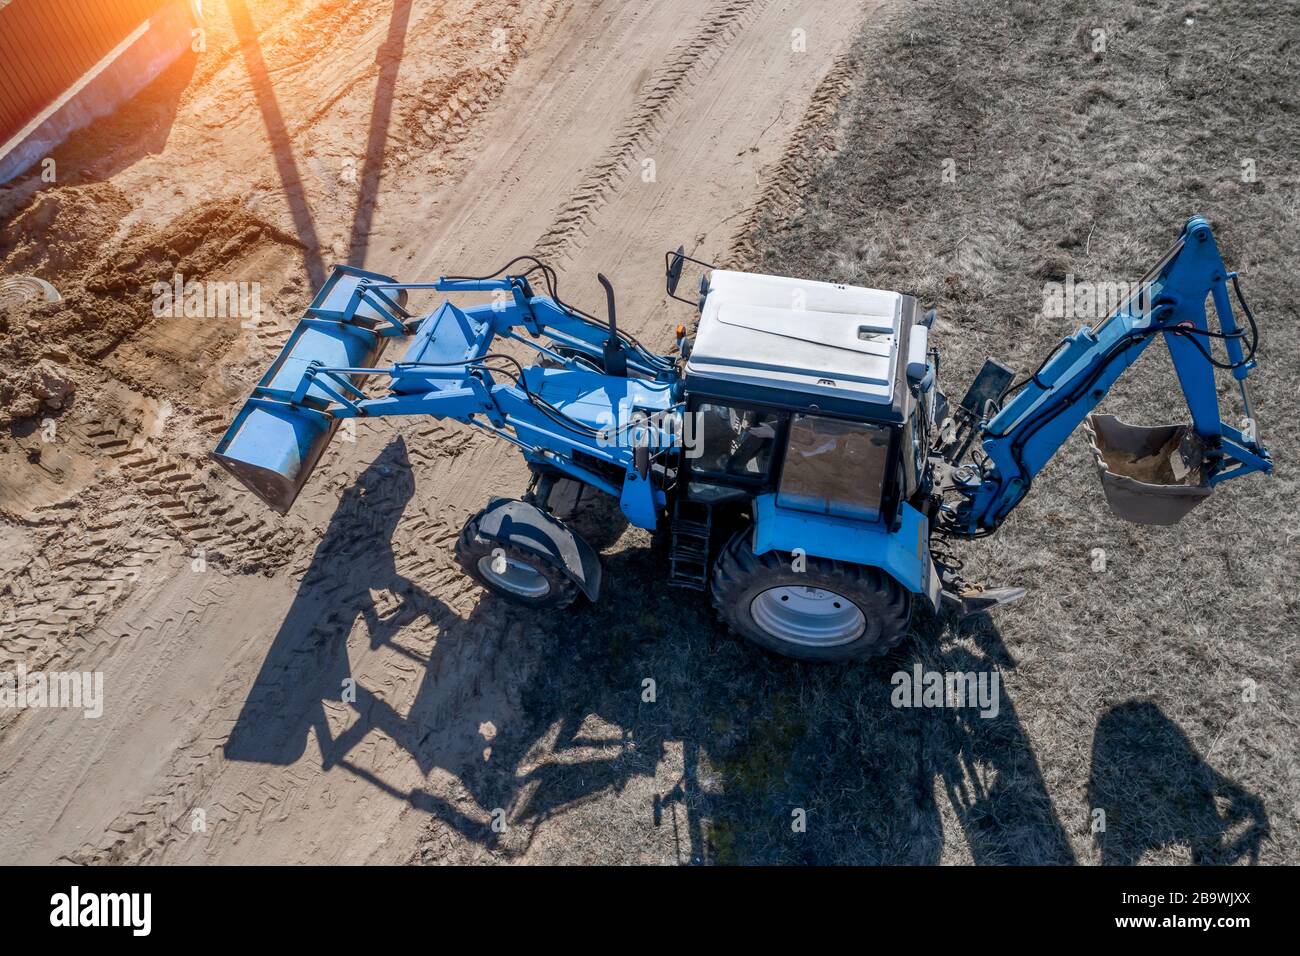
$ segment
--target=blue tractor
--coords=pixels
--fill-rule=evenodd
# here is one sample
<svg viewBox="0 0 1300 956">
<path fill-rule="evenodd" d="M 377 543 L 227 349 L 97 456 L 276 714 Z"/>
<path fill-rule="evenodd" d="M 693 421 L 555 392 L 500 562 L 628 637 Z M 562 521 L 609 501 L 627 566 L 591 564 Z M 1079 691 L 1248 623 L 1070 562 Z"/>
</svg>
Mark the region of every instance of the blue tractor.
<svg viewBox="0 0 1300 956">
<path fill-rule="evenodd" d="M 1026 495 L 1036 474 L 1085 418 L 1108 502 L 1121 516 L 1147 523 L 1173 524 L 1224 480 L 1272 468 L 1255 427 L 1245 380 L 1253 366 L 1259 329 L 1203 218 L 1193 217 L 1171 248 L 1111 316 L 1064 339 L 1036 371 L 1022 378 L 990 358 L 958 403 L 939 389 L 939 353 L 930 338 L 934 315 L 897 292 L 716 269 L 677 252 L 666 255 L 667 292 L 700 310 L 693 336 L 678 326 L 676 354 L 654 354 L 617 327 L 613 289 L 602 275 L 609 313 L 603 321 L 563 302 L 554 271 L 533 257 L 520 257 L 490 276 L 407 283 L 349 267 L 336 267 L 218 445 L 213 456 L 276 512 L 289 510 L 342 419 L 427 414 L 491 432 L 520 449 L 534 476 L 522 498 L 493 500 L 467 523 L 456 547 L 457 561 L 486 588 L 526 607 L 560 608 L 582 595 L 595 602 L 602 586 L 599 555 L 567 521 L 577 495 L 593 492 L 611 496 L 628 522 L 669 537 L 668 584 L 707 592 L 729 627 L 770 651 L 805 660 L 848 660 L 880 655 L 903 639 L 915 604 L 974 613 L 1021 595 L 1021 589 L 984 589 L 966 584 L 937 542 L 992 534 Z M 1167 344 L 1192 417 L 1187 425 L 1140 428 L 1091 412 L 1114 382 L 1158 335 Z M 410 292 L 489 293 L 492 301 L 462 308 L 446 300 L 426 314 L 407 309 Z M 1244 416 L 1238 429 L 1221 418 L 1216 369 L 1236 378 Z M 677 295 L 686 262 L 703 267 L 697 299 Z M 406 341 L 400 361 L 378 365 L 387 343 Z M 1233 315 L 1230 284 L 1246 324 Z"/>
</svg>

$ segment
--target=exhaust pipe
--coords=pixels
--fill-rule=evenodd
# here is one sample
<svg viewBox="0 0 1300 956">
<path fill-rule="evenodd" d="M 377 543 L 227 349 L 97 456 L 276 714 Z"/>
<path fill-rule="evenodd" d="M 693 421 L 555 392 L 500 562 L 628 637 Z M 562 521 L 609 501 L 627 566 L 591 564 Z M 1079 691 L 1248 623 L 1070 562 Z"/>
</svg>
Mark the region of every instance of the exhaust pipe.
<svg viewBox="0 0 1300 956">
<path fill-rule="evenodd" d="M 598 273 L 597 277 L 606 294 L 609 335 L 604 345 L 603 361 L 606 375 L 627 377 L 627 359 L 622 343 L 617 333 L 615 297 L 612 285 L 605 275 Z"/>
</svg>

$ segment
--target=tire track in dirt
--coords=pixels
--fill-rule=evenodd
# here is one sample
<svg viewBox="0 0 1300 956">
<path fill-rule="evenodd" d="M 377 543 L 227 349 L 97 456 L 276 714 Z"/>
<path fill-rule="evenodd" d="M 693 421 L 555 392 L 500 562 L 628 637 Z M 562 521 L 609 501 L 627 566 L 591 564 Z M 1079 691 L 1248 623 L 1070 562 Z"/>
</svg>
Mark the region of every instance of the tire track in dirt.
<svg viewBox="0 0 1300 956">
<path fill-rule="evenodd" d="M 852 89 L 859 64 L 853 51 L 847 51 L 838 57 L 813 94 L 808 108 L 790 137 L 780 159 L 764 172 L 764 181 L 757 198 L 735 228 L 727 245 L 728 251 L 722 261 L 728 269 L 755 268 L 754 237 L 762 222 L 787 220 L 800 208 L 802 192 L 817 169 L 829 161 L 836 151 L 836 130 L 832 124 L 840 103 Z"/>
<path fill-rule="evenodd" d="M 555 260 L 563 257 L 569 241 L 599 207 L 619 176 L 625 175 L 630 162 L 655 131 L 656 123 L 666 110 L 689 91 L 693 79 L 706 72 L 712 63 L 725 54 L 727 41 L 764 8 L 768 0 L 728 0 L 713 8 L 694 35 L 680 48 L 672 60 L 653 74 L 641 91 L 638 103 L 603 155 L 586 173 L 576 189 L 555 213 L 554 222 L 533 246 L 543 257 Z"/>
<path fill-rule="evenodd" d="M 504 183 L 517 183 L 525 178 L 527 169 L 535 160 L 536 151 L 549 148 L 549 140 L 554 130 L 566 128 L 576 112 L 586 103 L 594 86 L 604 77 L 632 33 L 639 28 L 640 19 L 634 16 L 628 18 L 619 28 L 608 33 L 610 41 L 592 62 L 592 67 L 578 86 L 558 106 L 547 113 L 542 122 L 530 124 L 526 142 L 500 155 L 500 181 Z M 474 212 L 480 216 L 486 214 L 491 218 L 499 218 L 508 214 L 512 199 L 507 190 L 494 190 L 487 193 L 473 196 Z M 469 141 L 471 129 L 465 128 L 466 135 L 455 142 Z M 479 143 L 484 149 L 491 149 L 492 143 Z"/>
<path fill-rule="evenodd" d="M 97 720 L 83 722 L 52 711 L 33 711 L 20 714 L 23 747 L 6 765 L 6 774 L 41 773 L 44 787 L 14 790 L 5 809 L 23 823 L 7 835 L 16 846 L 39 842 L 43 833 L 64 818 L 92 831 L 110 823 L 112 810 L 102 797 L 149 777 L 166 752 L 162 750 L 146 750 L 127 763 L 117 759 L 115 736 L 123 732 L 142 735 L 170 732 L 171 717 L 159 714 L 154 691 L 164 673 L 203 665 L 193 652 L 193 634 L 204 632 L 231 593 L 229 581 L 216 575 L 192 576 L 202 586 L 189 590 L 184 600 L 169 601 L 162 613 L 142 620 L 131 614 L 108 630 L 95 629 L 84 635 L 85 644 L 75 666 L 104 675 L 103 715 Z M 138 606 L 157 598 L 159 587 L 141 578 L 126 603 Z M 187 559 L 174 553 L 158 555 L 156 561 L 172 570 L 174 578 L 189 570 Z M 174 581 L 162 591 L 183 591 Z"/>
<path fill-rule="evenodd" d="M 372 492 L 344 502 L 320 546 L 328 554 L 325 562 L 315 561 L 301 582 L 302 594 L 331 593 L 333 603 L 293 640 L 298 648 L 253 682 L 247 673 L 230 675 L 213 705 L 169 763 L 162 788 L 116 819 L 101 838 L 69 855 L 69 863 L 197 862 L 224 854 L 249 852 L 248 843 L 274 825 L 295 825 L 289 807 L 331 807 L 340 782 L 328 773 L 336 762 L 328 757 L 278 765 L 273 754 L 263 755 L 271 761 L 250 762 L 241 750 L 233 760 L 225 752 L 238 722 L 267 722 L 280 728 L 269 736 L 293 739 L 310 718 L 292 689 L 318 681 L 322 671 L 348 672 L 356 684 L 386 701 L 408 701 L 431 675 L 424 674 L 435 644 L 480 637 L 457 614 L 472 605 L 476 588 L 449 556 L 466 514 L 456 508 L 408 510 L 405 489 L 385 480 L 372 483 Z M 476 479 L 483 460 L 496 450 L 490 442 L 480 441 L 460 455 L 415 454 L 411 463 L 418 481 L 458 488 Z M 406 751 L 373 735 L 338 759 L 379 779 L 391 771 L 400 780 Z M 322 699 L 315 744 L 327 750 L 319 735 L 323 729 L 331 741 L 346 735 L 350 726 L 369 717 L 340 700 Z M 340 635 L 373 639 L 375 630 L 400 630 L 401 651 L 366 657 L 363 666 L 352 668 L 348 643 Z M 473 684 L 464 684 L 423 717 L 429 723 L 447 722 L 479 692 Z M 390 580 L 420 583 L 410 594 L 389 593 L 372 607 L 371 619 L 359 625 L 354 608 L 367 601 L 367 591 Z M 391 561 L 373 550 L 394 518 L 401 517 L 400 534 L 393 535 Z M 305 835 L 315 852 L 327 852 L 328 829 Z M 415 431 L 423 439 L 446 438 L 445 425 Z M 195 810 L 202 811 L 203 829 L 194 830 Z M 419 776 L 409 778 L 409 788 L 417 789 Z"/>
<path fill-rule="evenodd" d="M 123 600 L 152 561 L 165 549 L 167 542 L 153 530 L 139 526 L 125 527 L 133 516 L 131 507 L 106 502 L 103 510 L 83 523 L 71 523 L 68 508 L 51 507 L 38 514 L 30 525 L 43 533 L 36 547 L 37 556 L 7 579 L 8 599 L 0 632 L 5 638 L 0 659 L 0 669 L 11 671 L 21 660 L 29 670 L 55 669 L 75 659 L 85 647 L 78 637 Z M 0 718 L 0 730 L 7 729 L 21 717 L 22 711 L 6 711 Z M 111 536 L 124 529 L 138 538 L 128 546 Z"/>
<path fill-rule="evenodd" d="M 451 560 L 452 546 L 465 518 L 493 493 L 517 494 L 526 473 L 514 456 L 489 439 L 446 422 L 368 422 L 355 447 L 335 443 L 300 502 L 298 556 L 274 579 L 231 575 L 214 561 L 217 587 L 182 587 L 157 599 L 125 593 L 102 644 L 119 644 L 123 667 L 144 640 L 156 645 L 166 667 L 180 668 L 178 649 L 198 642 L 224 671 L 210 690 L 189 690 L 196 704 L 181 738 L 165 743 L 159 771 L 107 806 L 116 810 L 76 851 L 63 844 L 61 857 L 74 862 L 407 859 L 425 814 L 440 806 L 475 828 L 488 816 L 461 780 L 482 759 L 478 722 L 516 713 L 510 696 L 526 678 L 529 626 L 493 602 L 479 603 L 479 591 Z M 680 106 L 710 82 L 709 107 L 717 100 L 715 64 L 771 5 L 762 0 L 716 4 L 660 61 L 667 63 L 628 89 L 630 101 L 608 125 L 609 143 L 571 166 L 552 161 L 550 175 L 586 168 L 556 217 L 534 202 L 525 234 L 542 234 L 559 256 L 576 260 L 577 239 L 615 217 L 595 215 L 613 200 L 627 162 L 668 124 L 683 122 Z M 169 506 L 151 519 L 164 546 L 211 549 L 239 548 L 257 516 L 257 502 L 208 478 L 190 459 L 150 449 L 139 455 L 122 454 L 121 487 L 137 487 Z M 571 121 L 582 104 L 570 92 L 613 82 L 597 64 L 617 64 L 635 50 L 641 14 L 593 3 L 622 21 L 590 41 L 600 53 L 580 57 L 585 74 L 560 93 L 536 97 L 559 108 L 519 111 Z M 557 134 L 542 123 L 490 173 L 500 184 L 523 174 Z M 530 199 L 501 189 L 489 192 L 492 230 L 469 252 L 481 257 Z M 641 214 L 681 215 L 686 229 L 707 227 L 717 205 L 696 209 L 689 198 L 667 211 L 647 192 L 622 190 Z M 228 416 L 183 410 L 190 424 L 220 432 Z M 366 695 L 353 705 L 339 701 L 338 677 L 347 674 Z M 753 181 L 725 185 L 726 201 L 747 204 Z M 446 126 L 483 112 L 476 100 L 449 110 Z M 299 749 L 294 753 L 249 751 L 248 728 L 256 727 L 261 747 Z M 779 44 L 784 22 L 769 16 L 760 29 Z M 284 328 L 265 330 L 265 352 L 277 352 Z M 265 563 L 278 553 L 273 536 L 252 556 Z M 423 222 L 414 217 L 408 240 L 423 241 Z M 204 809 L 206 830 L 192 830 L 193 810 Z M 478 143 L 481 128 L 476 122 L 458 142 Z M 176 686 L 176 676 L 153 678 L 160 687 Z M 530 86 L 526 75 L 502 93 Z M 764 123 L 781 120 L 774 103 Z M 736 82 L 733 62 L 722 89 Z"/>
<path fill-rule="evenodd" d="M 7 580 L 8 594 L 0 630 L 5 638 L 0 667 L 24 661 L 29 670 L 54 668 L 77 656 L 78 636 L 88 632 L 113 610 L 166 550 L 179 548 L 190 560 L 237 573 L 272 572 L 290 562 L 301 550 L 305 535 L 301 521 L 274 521 L 247 495 L 235 490 L 209 463 L 173 451 L 141 422 L 117 419 L 111 421 L 74 419 L 61 426 L 62 441 L 78 444 L 103 461 L 101 478 L 86 494 L 37 509 L 27 525 L 39 535 L 34 559 Z M 167 417 L 191 420 L 184 430 L 206 434 L 213 440 L 225 430 L 224 417 L 172 410 Z M 4 713 L 0 730 L 15 716 Z"/>
<path fill-rule="evenodd" d="M 441 92 L 422 116 L 419 111 L 413 111 L 412 120 L 423 127 L 432 138 L 441 135 L 442 139 L 419 144 L 425 149 L 438 145 L 450 146 L 462 142 L 468 135 L 478 115 L 491 106 L 506 84 L 520 58 L 526 54 L 530 43 L 539 40 L 567 7 L 565 0 L 547 0 L 528 9 L 519 24 L 511 24 L 500 38 L 502 48 L 495 54 L 492 68 L 474 71 L 465 79 L 463 71 L 456 75 L 464 80 L 447 95 Z M 421 98 L 427 95 L 422 89 Z"/>
</svg>

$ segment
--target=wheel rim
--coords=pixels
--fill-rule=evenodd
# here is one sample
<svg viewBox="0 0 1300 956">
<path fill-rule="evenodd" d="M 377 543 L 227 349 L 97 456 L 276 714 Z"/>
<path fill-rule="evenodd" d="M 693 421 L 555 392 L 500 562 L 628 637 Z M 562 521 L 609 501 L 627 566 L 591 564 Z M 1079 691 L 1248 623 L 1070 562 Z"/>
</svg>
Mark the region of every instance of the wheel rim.
<svg viewBox="0 0 1300 956">
<path fill-rule="evenodd" d="M 525 562 L 496 553 L 483 555 L 476 564 L 480 573 L 491 584 L 515 595 L 532 598 L 544 596 L 550 591 L 550 583 L 544 575 Z"/>
<path fill-rule="evenodd" d="M 815 647 L 830 647 L 852 642 L 864 633 L 866 622 L 863 613 L 852 601 L 833 591 L 812 587 L 773 587 L 760 593 L 751 601 L 750 613 L 753 620 L 763 631 L 780 640 L 799 645 Z"/>
</svg>

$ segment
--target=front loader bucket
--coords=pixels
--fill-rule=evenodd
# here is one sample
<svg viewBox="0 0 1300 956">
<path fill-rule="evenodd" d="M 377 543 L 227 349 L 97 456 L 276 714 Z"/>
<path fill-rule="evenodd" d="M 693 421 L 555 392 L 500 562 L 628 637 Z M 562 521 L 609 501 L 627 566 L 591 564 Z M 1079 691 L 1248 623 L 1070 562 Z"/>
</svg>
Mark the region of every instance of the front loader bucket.
<svg viewBox="0 0 1300 956">
<path fill-rule="evenodd" d="M 375 368 L 389 339 L 398 329 L 406 292 L 392 299 L 373 291 L 374 305 L 353 295 L 361 281 L 394 282 L 390 277 L 337 265 L 278 355 L 234 419 L 211 456 L 275 511 L 284 514 L 292 505 L 336 430 L 339 419 L 329 412 L 332 397 L 315 382 L 295 401 L 295 396 L 311 363 L 327 368 Z M 361 376 L 348 376 L 355 384 Z"/>
<path fill-rule="evenodd" d="M 1112 511 L 1121 518 L 1140 524 L 1174 525 L 1213 492 L 1206 481 L 1203 444 L 1189 425 L 1136 426 L 1125 423 L 1112 415 L 1089 415 L 1085 424 L 1107 500 Z"/>
</svg>

